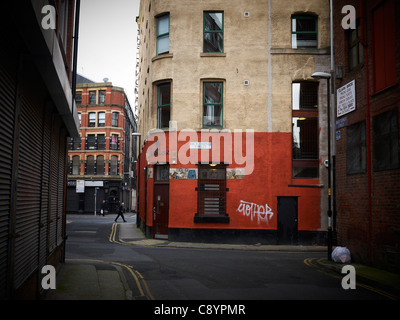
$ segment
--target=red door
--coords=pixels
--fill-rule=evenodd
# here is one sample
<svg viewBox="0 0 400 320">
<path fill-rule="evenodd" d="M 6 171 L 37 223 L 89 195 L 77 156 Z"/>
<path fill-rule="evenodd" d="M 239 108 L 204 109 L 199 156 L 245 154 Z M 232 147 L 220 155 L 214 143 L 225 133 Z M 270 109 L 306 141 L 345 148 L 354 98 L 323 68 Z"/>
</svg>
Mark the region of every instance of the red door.
<svg viewBox="0 0 400 320">
<path fill-rule="evenodd" d="M 168 229 L 169 207 L 169 184 L 168 175 L 169 167 L 167 166 L 159 166 L 156 168 L 156 172 L 154 184 L 153 217 L 153 238 L 162 239 L 168 239 Z M 161 170 L 168 170 L 165 174 L 160 173 Z"/>
</svg>

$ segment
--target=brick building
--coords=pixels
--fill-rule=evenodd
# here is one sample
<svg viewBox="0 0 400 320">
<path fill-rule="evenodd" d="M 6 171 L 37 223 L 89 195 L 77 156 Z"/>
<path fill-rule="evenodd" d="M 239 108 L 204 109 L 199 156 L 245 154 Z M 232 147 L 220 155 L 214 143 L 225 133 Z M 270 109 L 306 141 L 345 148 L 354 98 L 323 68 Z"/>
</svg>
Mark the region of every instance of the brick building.
<svg viewBox="0 0 400 320">
<path fill-rule="evenodd" d="M 50 265 L 57 267 L 65 258 L 65 187 L 67 168 L 67 137 L 78 136 L 79 122 L 76 107 L 72 97 L 73 40 L 75 9 L 79 9 L 72 0 L 40 1 L 6 1 L 2 7 L 8 18 L 0 21 L 2 47 L 0 51 L 0 134 L 1 138 L 0 147 L 0 299 L 36 299 L 42 291 L 41 283 L 43 266 Z M 42 8 L 46 5 L 53 5 L 58 19 L 53 21 L 55 29 L 42 27 Z"/>
<path fill-rule="evenodd" d="M 394 269 L 400 270 L 400 155 L 399 139 L 400 107 L 400 26 L 398 22 L 400 18 L 400 2 L 393 0 L 369 1 L 356 0 L 348 1 L 334 1 L 334 59 L 336 67 L 336 99 L 338 106 L 336 121 L 337 195 L 337 230 L 338 244 L 347 246 L 351 251 L 354 260 Z M 352 5 L 356 10 L 355 29 L 343 30 L 341 23 L 344 16 L 341 12 L 344 5 Z M 350 97 L 349 101 L 345 101 L 346 94 Z"/>
<path fill-rule="evenodd" d="M 138 89 L 138 126 L 142 136 L 140 164 L 139 210 L 138 221 L 148 236 L 176 240 L 263 243 L 323 243 L 327 227 L 327 170 L 323 164 L 327 154 L 326 139 L 326 83 L 311 78 L 315 71 L 330 71 L 329 4 L 324 0 L 285 1 L 253 0 L 184 1 L 174 0 L 153 1 L 141 0 L 138 19 L 140 46 Z"/>
<path fill-rule="evenodd" d="M 125 202 L 125 206 L 129 210 L 136 207 L 135 179 L 135 167 L 132 162 L 136 157 L 136 140 L 131 137 L 132 132 L 136 131 L 135 120 L 128 100 L 122 88 L 113 86 L 111 82 L 96 83 L 78 75 L 76 94 L 77 109 L 80 120 L 80 136 L 69 140 L 68 162 L 69 164 L 66 213 L 89 213 L 94 214 L 95 210 L 99 214 L 102 201 L 106 200 L 110 213 L 115 211 L 117 205 L 121 202 Z M 77 192 L 77 183 L 80 179 L 85 186 L 82 192 Z"/>
</svg>

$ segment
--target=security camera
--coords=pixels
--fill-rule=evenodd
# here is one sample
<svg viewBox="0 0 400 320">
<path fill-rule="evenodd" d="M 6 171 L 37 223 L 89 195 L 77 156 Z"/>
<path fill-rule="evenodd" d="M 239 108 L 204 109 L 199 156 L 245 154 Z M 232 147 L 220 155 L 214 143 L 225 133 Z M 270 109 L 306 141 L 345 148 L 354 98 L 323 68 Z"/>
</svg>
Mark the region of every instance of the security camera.
<svg viewBox="0 0 400 320">
<path fill-rule="evenodd" d="M 329 160 L 324 160 L 324 165 L 327 169 L 329 166 Z"/>
</svg>

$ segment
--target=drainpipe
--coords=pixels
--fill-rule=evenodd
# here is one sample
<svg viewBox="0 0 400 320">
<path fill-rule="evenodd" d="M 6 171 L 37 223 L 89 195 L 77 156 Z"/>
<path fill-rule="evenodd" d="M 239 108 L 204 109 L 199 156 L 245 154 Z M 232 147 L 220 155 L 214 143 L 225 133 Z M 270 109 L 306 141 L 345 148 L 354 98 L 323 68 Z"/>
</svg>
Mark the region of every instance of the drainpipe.
<svg viewBox="0 0 400 320">
<path fill-rule="evenodd" d="M 74 41 L 73 62 L 72 83 L 72 106 L 74 103 L 76 92 L 76 86 L 77 66 L 78 45 L 79 29 L 80 8 L 80 0 L 76 0 L 75 18 L 74 37 L 73 36 Z"/>
<path fill-rule="evenodd" d="M 361 42 L 363 46 L 364 52 L 364 60 L 366 71 L 366 133 L 367 155 L 367 164 L 368 186 L 368 224 L 369 222 L 368 231 L 368 257 L 370 264 L 372 261 L 372 174 L 371 147 L 370 108 L 370 92 L 369 69 L 369 65 L 368 46 L 366 41 L 364 24 L 365 26 L 365 0 L 361 0 L 360 7 L 361 14 L 360 17 L 360 24 Z"/>
<path fill-rule="evenodd" d="M 336 114 L 335 109 L 335 84 L 334 77 L 335 73 L 334 68 L 334 43 L 333 20 L 333 0 L 330 0 L 330 50 L 331 68 L 330 72 L 332 81 L 331 82 L 331 101 L 332 123 L 332 167 L 332 199 L 333 211 L 332 215 L 333 225 L 333 232 L 334 244 L 336 245 L 337 234 L 336 229 L 336 218 L 337 214 L 336 205 L 336 137 L 335 133 L 336 131 L 335 118 Z"/>
</svg>

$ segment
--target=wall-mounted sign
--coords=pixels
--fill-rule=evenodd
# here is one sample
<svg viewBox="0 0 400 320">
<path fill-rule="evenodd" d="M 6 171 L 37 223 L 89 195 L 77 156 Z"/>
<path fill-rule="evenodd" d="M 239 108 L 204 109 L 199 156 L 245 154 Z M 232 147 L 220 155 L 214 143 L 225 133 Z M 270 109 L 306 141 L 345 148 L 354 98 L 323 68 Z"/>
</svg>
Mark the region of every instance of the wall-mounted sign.
<svg viewBox="0 0 400 320">
<path fill-rule="evenodd" d="M 347 126 L 347 117 L 343 117 L 341 118 L 336 120 L 336 130 L 340 129 Z"/>
<path fill-rule="evenodd" d="M 211 149 L 211 142 L 190 142 L 190 149 Z"/>
<path fill-rule="evenodd" d="M 76 180 L 76 193 L 84 193 L 85 191 L 85 180 Z"/>
<path fill-rule="evenodd" d="M 344 115 L 355 110 L 356 106 L 355 85 L 355 80 L 353 80 L 345 85 L 338 89 L 337 90 L 337 117 L 343 116 Z"/>
</svg>

